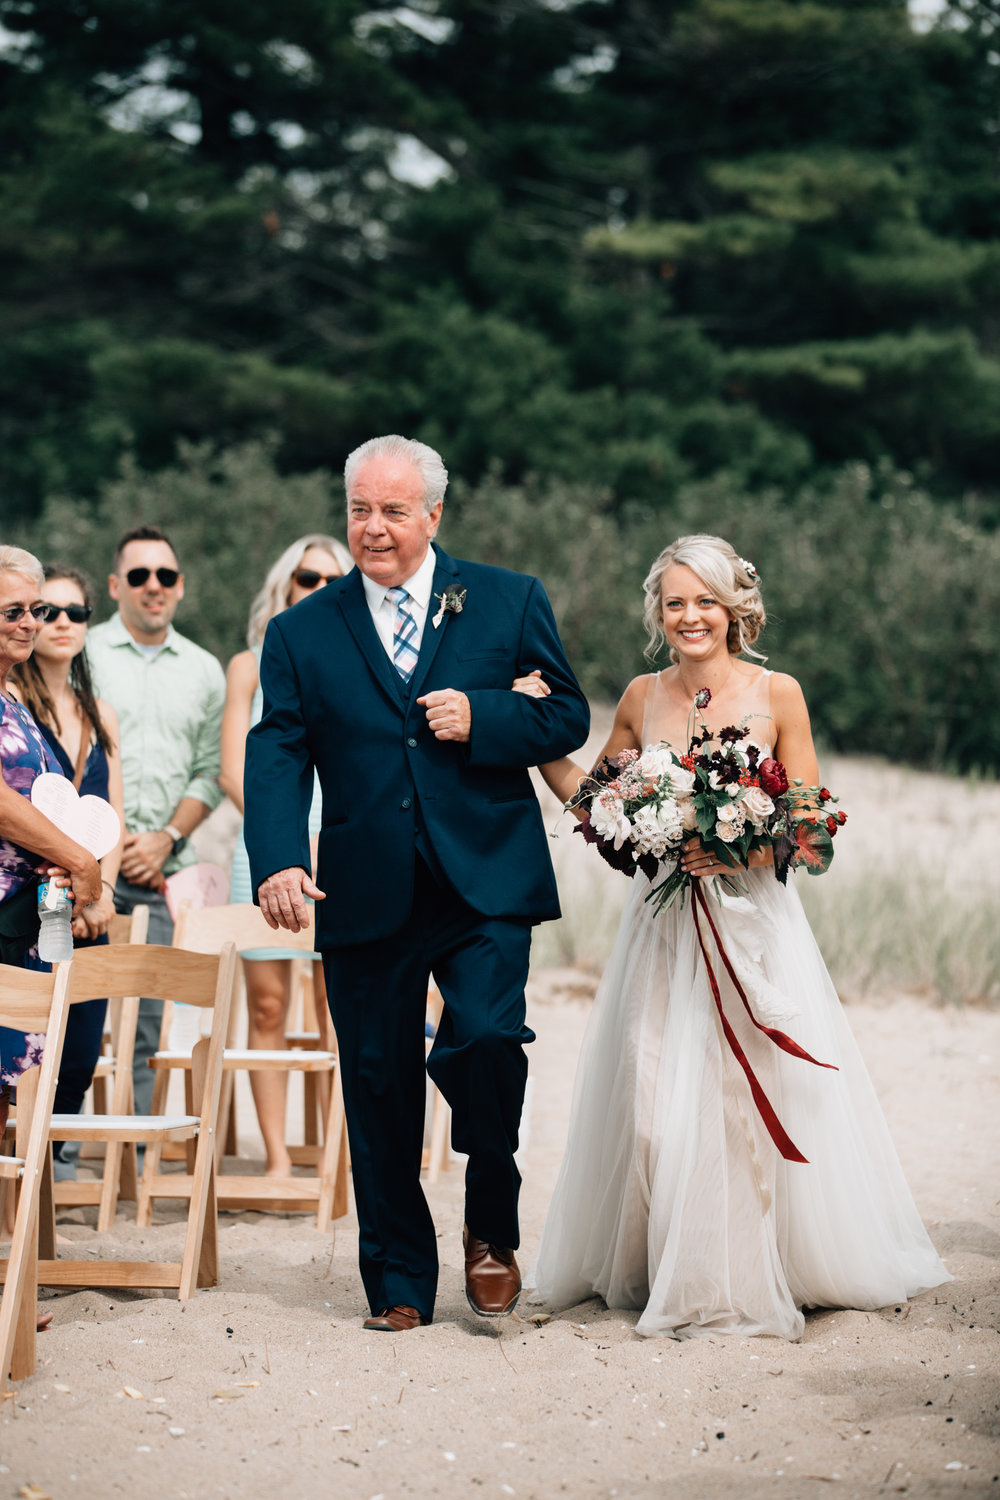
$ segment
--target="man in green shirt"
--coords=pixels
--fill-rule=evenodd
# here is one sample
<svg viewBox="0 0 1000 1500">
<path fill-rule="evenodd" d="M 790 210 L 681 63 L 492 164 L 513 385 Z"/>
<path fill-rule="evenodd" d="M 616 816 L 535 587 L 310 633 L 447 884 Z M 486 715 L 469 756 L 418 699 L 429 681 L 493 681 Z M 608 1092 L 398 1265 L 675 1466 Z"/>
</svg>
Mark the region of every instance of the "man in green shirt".
<svg viewBox="0 0 1000 1500">
<path fill-rule="evenodd" d="M 184 580 L 169 538 L 157 528 L 142 525 L 124 533 L 116 548 L 108 592 L 119 607 L 112 619 L 90 631 L 87 646 L 97 692 L 117 710 L 120 727 L 126 833 L 115 895 L 116 910 L 127 914 L 139 903 L 150 906 L 149 942 L 170 944 L 173 926 L 161 887 L 164 876 L 197 860 L 187 838 L 220 801 L 220 730 L 225 691 L 224 675 L 217 658 L 176 631 L 171 622 L 184 594 Z M 142 999 L 134 1060 L 135 1112 L 149 1113 L 154 1077 L 146 1062 L 158 1046 L 162 1002 Z"/>
</svg>

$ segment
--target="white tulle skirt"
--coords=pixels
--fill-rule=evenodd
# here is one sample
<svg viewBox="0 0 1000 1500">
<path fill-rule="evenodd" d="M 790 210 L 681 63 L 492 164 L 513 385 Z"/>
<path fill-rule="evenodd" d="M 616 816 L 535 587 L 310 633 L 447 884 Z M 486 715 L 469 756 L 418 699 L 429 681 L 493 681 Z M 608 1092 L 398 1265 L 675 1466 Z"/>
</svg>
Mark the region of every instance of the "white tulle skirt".
<svg viewBox="0 0 1000 1500">
<path fill-rule="evenodd" d="M 787 1162 L 777 1151 L 751 1097 L 749 1085 L 722 1032 L 690 905 L 654 916 L 644 899 L 650 883 L 637 874 L 586 1034 L 577 1074 L 568 1146 L 528 1284 L 534 1301 L 563 1308 L 598 1293 L 613 1308 L 641 1309 L 638 1333 L 679 1337 L 768 1334 L 794 1339 L 803 1332 L 802 1307 L 876 1308 L 950 1280 L 919 1218 L 871 1083 L 791 881 L 783 889 L 768 868 L 748 872 L 746 897 L 709 898 L 714 921 L 759 1021 L 782 1029 L 818 1060 L 837 1064 L 834 1072 L 786 1054 L 753 1026 L 708 937 L 725 1012 L 777 1116 L 809 1164 Z"/>
</svg>

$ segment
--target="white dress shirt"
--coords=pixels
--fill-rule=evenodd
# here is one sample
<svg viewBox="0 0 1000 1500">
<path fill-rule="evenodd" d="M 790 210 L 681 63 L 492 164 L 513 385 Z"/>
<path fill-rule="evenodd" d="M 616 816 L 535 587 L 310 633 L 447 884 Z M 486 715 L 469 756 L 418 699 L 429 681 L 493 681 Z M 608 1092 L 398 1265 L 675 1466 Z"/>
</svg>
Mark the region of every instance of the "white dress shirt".
<svg viewBox="0 0 1000 1500">
<path fill-rule="evenodd" d="M 414 644 L 419 653 L 431 600 L 436 562 L 435 548 L 430 544 L 422 563 L 414 575 L 402 584 L 410 596 L 406 606 L 415 621 L 417 634 Z M 375 582 L 362 572 L 362 581 L 367 602 L 376 631 L 390 661 L 394 661 L 393 644 L 396 617 L 396 604 L 386 596 L 390 586 Z"/>
</svg>

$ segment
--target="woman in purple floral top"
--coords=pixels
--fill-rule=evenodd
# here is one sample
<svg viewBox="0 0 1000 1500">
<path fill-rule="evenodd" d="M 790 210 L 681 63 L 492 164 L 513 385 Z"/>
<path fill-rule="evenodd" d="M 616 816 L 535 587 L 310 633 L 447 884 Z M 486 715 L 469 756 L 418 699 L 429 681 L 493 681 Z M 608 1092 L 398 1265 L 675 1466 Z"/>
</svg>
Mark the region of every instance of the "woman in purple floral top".
<svg viewBox="0 0 1000 1500">
<path fill-rule="evenodd" d="M 31 901 L 22 899 L 29 917 L 18 922 L 15 934 L 10 934 L 12 904 L 41 870 L 71 879 L 75 915 L 102 895 L 100 867 L 90 853 L 58 829 L 29 802 L 32 784 L 39 773 L 61 770 L 28 711 L 10 696 L 6 680 L 13 665 L 29 657 L 47 608 L 41 598 L 44 582 L 41 566 L 31 554 L 19 548 L 0 546 L 0 935 L 8 961 L 19 960 L 25 967 L 46 968 L 37 958 L 37 919 L 31 921 Z M 10 1102 L 10 1089 L 21 1073 L 38 1062 L 41 1039 L 0 1027 L 0 1135 L 5 1124 Z"/>
</svg>

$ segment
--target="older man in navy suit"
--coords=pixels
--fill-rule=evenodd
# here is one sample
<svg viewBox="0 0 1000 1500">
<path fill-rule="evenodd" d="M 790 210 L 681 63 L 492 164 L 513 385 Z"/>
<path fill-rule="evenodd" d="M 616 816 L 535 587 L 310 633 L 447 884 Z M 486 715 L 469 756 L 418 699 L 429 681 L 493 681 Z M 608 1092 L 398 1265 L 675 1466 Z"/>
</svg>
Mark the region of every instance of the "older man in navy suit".
<svg viewBox="0 0 1000 1500">
<path fill-rule="evenodd" d="M 426 1068 L 452 1107 L 454 1147 L 467 1154 L 465 1251 L 467 1296 L 474 1312 L 493 1318 L 513 1309 L 521 1287 L 517 1264 L 519 1175 L 514 1159 L 527 1070 L 524 990 L 532 925 L 560 914 L 554 877 L 528 767 L 562 757 L 582 744 L 590 727 L 586 701 L 567 662 L 543 587 L 531 577 L 451 558 L 434 545 L 448 477 L 439 455 L 421 443 L 391 436 L 373 439 L 351 454 L 345 468 L 349 543 L 357 568 L 275 619 L 269 625 L 260 666 L 265 712 L 246 744 L 246 838 L 256 896 L 269 925 L 297 931 L 309 923 L 307 897 L 316 901 L 317 930 L 338 1041 L 360 1234 L 360 1267 L 372 1313 L 365 1327 L 398 1332 L 432 1321 L 438 1271 L 436 1235 L 420 1183 L 425 1091 L 424 1005 L 432 972 L 445 1008 Z M 322 785 L 323 811 L 316 885 L 311 878 L 307 822 L 315 766 Z M 539 670 L 551 690 L 546 698 L 510 691 L 514 679 Z"/>
</svg>

